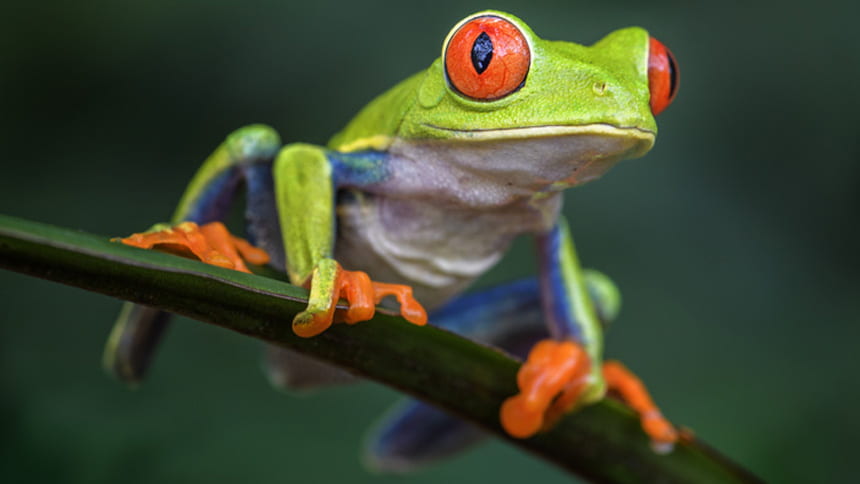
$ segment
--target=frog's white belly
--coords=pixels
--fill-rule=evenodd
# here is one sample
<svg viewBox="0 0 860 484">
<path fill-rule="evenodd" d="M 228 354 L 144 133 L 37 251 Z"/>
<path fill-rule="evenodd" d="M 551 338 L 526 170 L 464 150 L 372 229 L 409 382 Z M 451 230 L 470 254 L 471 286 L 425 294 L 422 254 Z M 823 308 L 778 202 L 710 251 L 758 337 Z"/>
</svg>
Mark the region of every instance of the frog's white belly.
<svg viewBox="0 0 860 484">
<path fill-rule="evenodd" d="M 529 131 L 517 136 L 484 139 L 475 132 L 465 140 L 409 140 L 396 138 L 388 150 L 385 181 L 363 189 L 373 192 L 349 191 L 349 200 L 338 205 L 338 230 L 335 251 L 336 258 L 348 269 L 367 271 L 375 281 L 411 284 L 419 301 L 431 310 L 465 289 L 472 281 L 498 262 L 515 236 L 520 234 L 545 232 L 554 225 L 561 207 L 561 190 L 597 178 L 619 159 L 640 153 L 643 145 L 654 141 L 652 135 L 630 135 L 627 130 L 598 126 L 589 131 L 581 127 L 568 127 L 572 132 L 566 136 L 530 136 Z"/>
<path fill-rule="evenodd" d="M 541 218 L 535 209 L 526 205 L 490 210 L 472 210 L 441 202 L 418 201 L 366 194 L 356 194 L 356 198 L 338 206 L 338 227 L 335 256 L 346 269 L 367 271 L 375 281 L 411 284 L 418 300 L 428 308 L 437 307 L 464 290 L 471 282 L 498 262 L 515 236 L 523 232 L 540 230 L 537 224 Z"/>
</svg>

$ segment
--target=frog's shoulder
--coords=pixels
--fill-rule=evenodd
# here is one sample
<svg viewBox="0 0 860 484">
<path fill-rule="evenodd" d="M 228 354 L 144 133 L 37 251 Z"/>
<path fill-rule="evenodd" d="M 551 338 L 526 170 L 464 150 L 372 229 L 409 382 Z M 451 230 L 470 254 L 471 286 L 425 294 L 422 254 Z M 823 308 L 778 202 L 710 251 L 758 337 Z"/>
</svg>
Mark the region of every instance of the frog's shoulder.
<svg viewBox="0 0 860 484">
<path fill-rule="evenodd" d="M 363 108 L 346 126 L 343 130 L 333 136 L 328 143 L 329 148 L 344 152 L 350 152 L 370 149 L 381 151 L 387 149 L 392 142 L 406 114 L 415 102 L 417 97 L 417 92 L 427 73 L 424 71 L 411 76 L 376 98 Z"/>
</svg>

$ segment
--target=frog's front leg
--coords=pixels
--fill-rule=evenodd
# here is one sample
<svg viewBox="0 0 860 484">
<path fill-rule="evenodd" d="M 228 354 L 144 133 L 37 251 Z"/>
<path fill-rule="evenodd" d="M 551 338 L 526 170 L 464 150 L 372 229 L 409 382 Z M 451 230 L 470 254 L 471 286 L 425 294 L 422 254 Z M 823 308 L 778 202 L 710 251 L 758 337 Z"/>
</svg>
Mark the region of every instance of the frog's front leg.
<svg viewBox="0 0 860 484">
<path fill-rule="evenodd" d="M 261 125 L 252 125 L 237 130 L 229 135 L 206 160 L 190 182 L 169 224 L 158 224 L 147 232 L 122 239 L 125 243 L 143 248 L 167 247 L 177 252 L 195 254 L 200 258 L 215 264 L 247 271 L 242 256 L 257 264 L 264 263 L 267 257 L 265 253 L 230 235 L 218 221 L 225 217 L 236 191 L 244 180 L 248 193 L 248 211 L 251 228 L 263 234 L 261 221 L 265 216 L 265 206 L 274 215 L 273 204 L 264 200 L 271 189 L 266 190 L 265 184 L 271 184 L 271 166 L 273 159 L 281 145 L 278 135 L 271 128 Z M 124 382 L 137 383 L 143 378 L 155 349 L 169 323 L 169 314 L 159 310 L 126 302 L 114 325 L 104 351 L 104 366 Z M 267 246 L 268 251 L 277 259 L 278 253 Z"/>
<path fill-rule="evenodd" d="M 275 195 L 286 254 L 286 269 L 292 284 L 307 286 L 311 290 L 307 308 L 293 319 L 293 330 L 298 336 L 311 337 L 325 331 L 336 319 L 350 324 L 370 319 L 383 298 L 390 295 L 397 298 L 402 316 L 414 324 L 424 325 L 427 320 L 426 311 L 412 296 L 412 289 L 407 286 L 374 282 L 363 272 L 345 270 L 332 258 L 335 222 L 335 194 L 338 186 L 356 186 L 374 179 L 367 171 L 380 170 L 378 165 L 367 163 L 362 154 L 344 155 L 331 153 L 320 147 L 304 144 L 293 144 L 282 149 L 274 164 Z M 349 308 L 341 314 L 335 314 L 335 305 L 341 296 L 349 302 Z"/>
<path fill-rule="evenodd" d="M 657 449 L 670 448 L 677 439 L 677 432 L 662 416 L 638 378 L 617 362 L 608 362 L 602 366 L 603 337 L 597 311 L 592 304 L 584 272 L 580 267 L 566 223 L 562 221 L 550 232 L 538 237 L 540 261 L 542 303 L 546 322 L 552 338 L 538 342 L 532 349 L 517 375 L 520 393 L 506 400 L 500 411 L 502 425 L 511 436 L 525 438 L 553 425 L 560 416 L 577 406 L 601 400 L 608 388 L 619 395 L 639 413 L 643 427 Z"/>
<path fill-rule="evenodd" d="M 262 215 L 254 211 L 266 203 L 259 198 L 265 197 L 264 178 L 259 175 L 269 171 L 274 157 L 280 147 L 280 139 L 273 129 L 263 125 L 251 125 L 235 131 L 209 156 L 189 183 L 169 223 L 157 224 L 145 232 L 118 239 L 125 244 L 147 249 L 158 248 L 165 251 L 191 255 L 209 264 L 249 272 L 245 261 L 258 265 L 268 263 L 269 257 L 266 252 L 255 247 L 243 239 L 233 236 L 220 221 L 225 218 L 237 190 L 244 181 L 248 194 L 248 217 L 254 230 L 255 220 Z"/>
</svg>

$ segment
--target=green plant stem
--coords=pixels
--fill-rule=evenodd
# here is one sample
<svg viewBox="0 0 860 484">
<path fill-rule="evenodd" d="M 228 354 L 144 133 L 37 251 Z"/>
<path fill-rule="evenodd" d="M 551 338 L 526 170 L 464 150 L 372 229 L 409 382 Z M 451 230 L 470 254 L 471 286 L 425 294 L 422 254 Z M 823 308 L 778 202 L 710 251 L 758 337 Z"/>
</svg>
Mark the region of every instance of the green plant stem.
<svg viewBox="0 0 860 484">
<path fill-rule="evenodd" d="M 608 399 L 565 417 L 551 430 L 526 440 L 510 439 L 498 425 L 498 409 L 504 398 L 516 393 L 516 373 L 519 363 L 506 354 L 431 326 L 417 327 L 389 314 L 379 314 L 370 321 L 353 326 L 336 325 L 317 337 L 305 339 L 293 335 L 290 320 L 304 307 L 306 291 L 275 279 L 226 270 L 171 255 L 128 247 L 101 237 L 0 215 L 0 267 L 178 313 L 322 359 L 362 376 L 382 382 L 445 409 L 569 471 L 593 481 L 620 483 L 649 482 L 733 483 L 760 482 L 758 478 L 689 436 L 668 455 L 656 455 L 650 448 L 635 415 L 620 403 Z"/>
</svg>

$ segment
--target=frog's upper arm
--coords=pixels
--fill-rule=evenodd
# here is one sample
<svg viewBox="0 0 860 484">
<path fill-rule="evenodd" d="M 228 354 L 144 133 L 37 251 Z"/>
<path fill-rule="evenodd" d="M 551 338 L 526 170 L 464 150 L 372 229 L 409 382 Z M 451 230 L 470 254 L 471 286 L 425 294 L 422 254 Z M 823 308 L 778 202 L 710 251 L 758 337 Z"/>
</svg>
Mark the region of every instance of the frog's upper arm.
<svg viewBox="0 0 860 484">
<path fill-rule="evenodd" d="M 320 259 L 332 256 L 334 225 L 334 189 L 332 181 L 332 170 L 324 150 L 316 146 L 304 144 L 291 144 L 282 149 L 275 160 L 273 168 L 275 198 L 277 205 L 282 237 L 285 243 L 287 272 L 292 283 L 300 285 L 306 281 Z"/>
<path fill-rule="evenodd" d="M 376 305 L 387 295 L 397 296 L 403 317 L 416 324 L 425 324 L 427 317 L 423 307 L 413 299 L 411 287 L 395 284 L 383 284 L 372 281 L 364 272 L 343 270 L 333 257 L 336 215 L 335 206 L 337 189 L 343 187 L 361 188 L 384 181 L 388 173 L 386 169 L 387 157 L 384 153 L 375 151 L 340 153 L 309 144 L 292 144 L 283 148 L 275 160 L 273 168 L 275 198 L 286 259 L 286 269 L 292 284 L 309 286 L 310 291 L 307 309 L 293 319 L 293 329 L 297 335 L 305 337 L 313 336 L 325 330 L 333 321 L 335 304 L 342 295 L 351 305 L 343 317 L 346 322 L 365 321 L 373 316 Z"/>
<path fill-rule="evenodd" d="M 332 257 L 335 220 L 335 195 L 338 188 L 349 187 L 360 188 L 383 181 L 388 175 L 386 153 L 376 151 L 366 151 L 351 153 L 343 153 L 308 144 L 297 143 L 288 145 L 279 152 L 273 165 L 274 187 L 282 238 L 285 242 L 287 271 L 293 284 L 304 284 L 320 259 Z"/>
<path fill-rule="evenodd" d="M 387 150 L 393 141 L 405 113 L 415 101 L 416 86 L 422 81 L 425 73 L 419 73 L 407 79 L 372 101 L 341 131 L 331 138 L 327 148 L 299 143 L 285 146 L 277 156 L 273 169 L 274 183 L 281 230 L 287 254 L 287 270 L 293 284 L 304 284 L 320 260 L 332 257 L 335 216 L 335 198 L 337 190 L 344 187 L 361 188 L 384 181 L 389 175 Z"/>
</svg>

